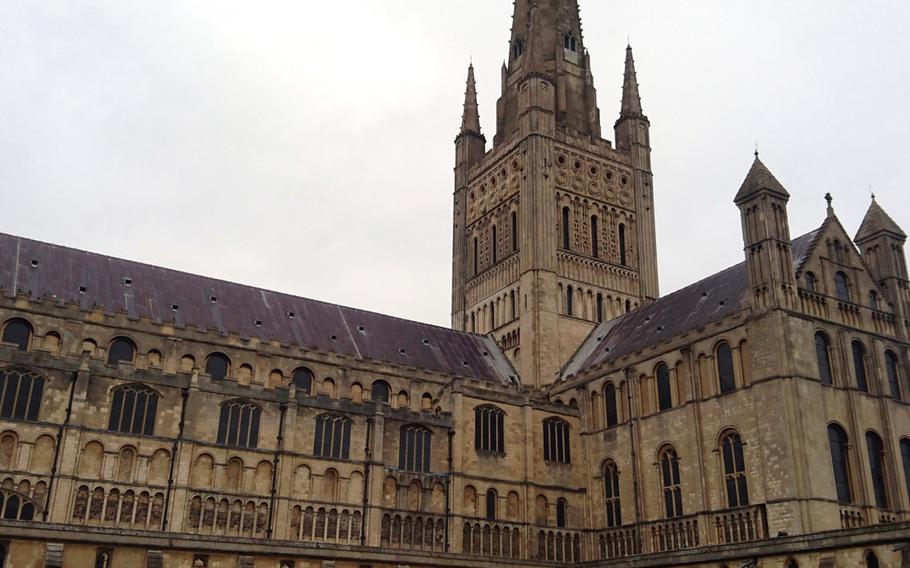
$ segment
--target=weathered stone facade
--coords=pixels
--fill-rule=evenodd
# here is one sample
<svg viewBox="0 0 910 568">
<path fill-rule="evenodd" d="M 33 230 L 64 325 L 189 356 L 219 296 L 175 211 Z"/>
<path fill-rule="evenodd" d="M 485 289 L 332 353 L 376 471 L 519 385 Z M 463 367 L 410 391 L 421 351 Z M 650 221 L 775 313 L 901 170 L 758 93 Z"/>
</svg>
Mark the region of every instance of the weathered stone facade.
<svg viewBox="0 0 910 568">
<path fill-rule="evenodd" d="M 910 566 L 910 380 L 907 337 L 910 300 L 903 232 L 874 201 L 855 239 L 849 237 L 830 206 L 819 229 L 792 240 L 787 215 L 788 193 L 757 157 L 735 199 L 742 215 L 745 262 L 663 298 L 658 297 L 649 134 L 629 48 L 616 147 L 601 138 L 600 117 L 576 1 L 517 0 L 493 149 L 485 150 L 471 69 L 463 125 L 456 142 L 453 331 L 0 234 L 0 553 L 9 567 L 245 567 L 545 566 L 550 565 L 739 567 Z"/>
</svg>

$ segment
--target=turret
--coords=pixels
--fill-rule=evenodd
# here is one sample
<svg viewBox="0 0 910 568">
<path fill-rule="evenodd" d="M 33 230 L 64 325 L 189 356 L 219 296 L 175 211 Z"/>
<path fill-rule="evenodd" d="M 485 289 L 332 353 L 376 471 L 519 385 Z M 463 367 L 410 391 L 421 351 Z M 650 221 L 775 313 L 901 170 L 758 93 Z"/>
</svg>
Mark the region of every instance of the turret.
<svg viewBox="0 0 910 568">
<path fill-rule="evenodd" d="M 855 241 L 872 275 L 903 322 L 910 316 L 910 293 L 908 293 L 908 272 L 904 249 L 907 238 L 906 234 L 878 203 L 874 197 L 856 236 Z"/>
<path fill-rule="evenodd" d="M 735 198 L 735 202 L 741 212 L 744 247 L 755 309 L 787 306 L 793 300 L 794 272 L 787 206 L 790 196 L 786 190 L 761 161 L 756 151 L 754 162 Z"/>
</svg>

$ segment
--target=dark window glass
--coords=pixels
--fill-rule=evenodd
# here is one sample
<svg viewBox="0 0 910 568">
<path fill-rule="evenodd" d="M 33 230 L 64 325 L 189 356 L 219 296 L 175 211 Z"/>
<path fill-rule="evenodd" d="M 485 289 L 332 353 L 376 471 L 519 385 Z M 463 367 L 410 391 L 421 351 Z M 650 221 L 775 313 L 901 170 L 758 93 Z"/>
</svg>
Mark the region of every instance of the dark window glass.
<svg viewBox="0 0 910 568">
<path fill-rule="evenodd" d="M 420 426 L 413 425 L 402 427 L 400 431 L 399 462 L 399 470 L 423 473 L 429 473 L 431 468 L 430 458 L 431 434 L 429 430 Z"/>
<path fill-rule="evenodd" d="M 27 351 L 29 347 L 32 330 L 30 324 L 23 320 L 19 319 L 13 319 L 6 323 L 4 327 L 1 342 L 14 345 L 21 351 Z"/>
<path fill-rule="evenodd" d="M 596 320 L 599 324 L 603 322 L 604 314 L 604 306 L 603 297 L 602 293 L 598 293 L 596 297 Z"/>
<path fill-rule="evenodd" d="M 850 302 L 850 296 L 848 279 L 845 273 L 841 272 L 837 272 L 835 276 L 835 281 L 836 297 L 840 300 L 846 302 Z"/>
<path fill-rule="evenodd" d="M 153 433 L 158 395 L 153 391 L 141 385 L 130 384 L 116 388 L 113 393 L 109 426 L 109 431 L 129 434 L 151 436 Z"/>
<path fill-rule="evenodd" d="M 556 463 L 571 464 L 571 453 L 569 431 L 569 424 L 560 418 L 549 418 L 543 421 L 544 443 L 544 457 L 545 461 Z"/>
<path fill-rule="evenodd" d="M 316 418 L 314 443 L 314 455 L 317 457 L 335 459 L 349 459 L 351 420 L 341 415 L 326 414 Z"/>
<path fill-rule="evenodd" d="M 830 355 L 830 342 L 826 334 L 819 331 L 815 336 L 815 341 L 816 353 L 819 370 L 820 379 L 823 385 L 833 385 L 833 376 Z"/>
<path fill-rule="evenodd" d="M 497 495 L 495 491 L 491 490 L 486 493 L 486 519 L 491 521 L 495 521 L 497 517 L 496 509 L 497 499 Z"/>
<path fill-rule="evenodd" d="M 568 207 L 564 207 L 562 210 L 562 225 L 563 247 L 566 251 L 571 249 L 570 242 L 570 228 L 569 224 L 570 220 L 570 211 Z"/>
<path fill-rule="evenodd" d="M 892 398 L 896 400 L 902 400 L 900 389 L 898 357 L 891 351 L 887 351 L 885 355 L 886 370 Z"/>
<path fill-rule="evenodd" d="M 513 211 L 511 214 L 511 222 L 512 244 L 512 251 L 517 253 L 518 247 L 518 232 L 517 217 L 517 213 Z"/>
<path fill-rule="evenodd" d="M 96 553 L 95 568 L 111 568 L 111 561 L 113 553 L 112 549 L 99 549 Z"/>
<path fill-rule="evenodd" d="M 390 388 L 388 384 L 383 381 L 375 381 L 371 387 L 371 399 L 376 402 L 384 403 L 388 404 L 390 399 Z"/>
<path fill-rule="evenodd" d="M 496 407 L 488 406 L 475 407 L 475 448 L 477 451 L 493 453 L 501 455 L 505 453 L 504 442 L 504 412 Z"/>
<path fill-rule="evenodd" d="M 117 364 L 121 362 L 125 362 L 130 363 L 134 361 L 136 348 L 133 342 L 126 338 L 117 338 L 111 343 L 108 354 L 108 364 Z"/>
<path fill-rule="evenodd" d="M 566 295 L 566 313 L 569 317 L 573 315 L 574 292 L 572 287 L 568 285 Z"/>
<path fill-rule="evenodd" d="M 261 413 L 261 409 L 251 402 L 239 399 L 235 399 L 222 404 L 219 424 L 217 444 L 241 447 L 258 448 L 259 425 Z"/>
<path fill-rule="evenodd" d="M 473 240 L 473 274 L 477 275 L 479 271 L 479 261 L 478 254 L 479 250 L 478 247 L 478 239 L 475 237 Z"/>
<path fill-rule="evenodd" d="M 885 479 L 885 473 L 884 446 L 880 437 L 875 432 L 868 432 L 866 435 L 867 448 L 869 456 L 870 470 L 873 483 L 873 491 L 877 507 L 881 509 L 887 509 L 889 505 Z"/>
<path fill-rule="evenodd" d="M 496 322 L 495 303 L 491 302 L 489 306 L 490 316 L 490 329 L 493 330 L 497 328 Z"/>
<path fill-rule="evenodd" d="M 592 256 L 598 259 L 599 255 L 599 235 L 598 218 L 595 216 L 591 216 L 591 236 Z"/>
<path fill-rule="evenodd" d="M 515 320 L 517 316 L 517 310 L 515 292 L 510 290 L 510 300 L 511 320 Z"/>
<path fill-rule="evenodd" d="M 905 484 L 907 489 L 908 495 L 910 495 L 910 440 L 906 439 L 901 439 L 900 445 L 902 466 L 904 475 Z"/>
<path fill-rule="evenodd" d="M 880 565 L 877 556 L 871 551 L 866 554 L 865 563 L 866 561 L 866 568 L 879 568 Z"/>
<path fill-rule="evenodd" d="M 665 517 L 671 518 L 683 516 L 681 493 L 680 473 L 678 457 L 676 451 L 671 448 L 662 451 L 661 460 L 661 471 L 665 511 Z"/>
<path fill-rule="evenodd" d="M 609 462 L 604 466 L 603 474 L 604 476 L 604 484 L 606 512 L 606 524 L 608 528 L 618 527 L 622 525 L 621 504 L 620 498 L 619 475 L 618 470 L 615 463 Z"/>
<path fill-rule="evenodd" d="M 742 439 L 738 433 L 733 432 L 724 436 L 722 440 L 722 452 L 724 467 L 724 472 L 727 495 L 728 507 L 735 508 L 749 506 L 749 501 Z"/>
<path fill-rule="evenodd" d="M 307 368 L 299 368 L 294 371 L 292 378 L 293 383 L 298 391 L 302 391 L 306 394 L 311 394 L 314 377 L 314 374 Z"/>
<path fill-rule="evenodd" d="M 657 367 L 656 373 L 657 377 L 659 411 L 665 411 L 671 409 L 673 405 L 672 398 L 672 393 L 669 368 L 666 364 L 662 363 Z"/>
<path fill-rule="evenodd" d="M 498 262 L 498 250 L 497 233 L 497 229 L 495 225 L 492 228 L 492 233 L 491 237 L 492 245 L 492 252 L 491 250 L 492 258 L 492 262 L 494 263 Z"/>
<path fill-rule="evenodd" d="M 5 369 L 0 372 L 0 418 L 20 420 L 37 421 L 43 394 L 44 378 L 35 373 L 24 370 L 12 369 Z"/>
<path fill-rule="evenodd" d="M 624 224 L 620 224 L 618 228 L 619 248 L 620 260 L 620 264 L 627 267 L 626 233 L 626 228 Z"/>
<path fill-rule="evenodd" d="M 557 528 L 565 528 L 567 525 L 567 502 L 563 499 L 559 499 L 557 502 L 556 514 L 557 516 Z"/>
<path fill-rule="evenodd" d="M 852 350 L 854 366 L 855 376 L 858 389 L 864 392 L 868 392 L 868 388 L 865 357 L 865 347 L 858 341 L 852 341 Z"/>
<path fill-rule="evenodd" d="M 214 380 L 222 380 L 227 377 L 230 367 L 230 362 L 226 355 L 219 353 L 214 353 L 207 358 L 205 372 L 207 374 Z"/>
<path fill-rule="evenodd" d="M 815 275 L 811 272 L 807 272 L 804 277 L 806 289 L 811 292 L 817 292 L 817 281 Z"/>
<path fill-rule="evenodd" d="M 604 396 L 606 408 L 606 419 L 607 427 L 613 427 L 619 424 L 618 415 L 618 404 L 616 392 L 616 389 L 612 383 L 607 383 L 604 392 Z"/>
<path fill-rule="evenodd" d="M 879 308 L 878 294 L 873 290 L 869 295 L 869 307 L 874 310 L 878 310 Z"/>
<path fill-rule="evenodd" d="M 839 503 L 848 504 L 852 503 L 852 493 L 850 485 L 848 469 L 848 440 L 846 432 L 839 425 L 830 425 L 828 429 L 829 443 L 837 495 Z"/>
<path fill-rule="evenodd" d="M 722 343 L 717 349 L 717 367 L 721 394 L 733 392 L 736 388 L 735 381 L 733 355 L 730 345 L 726 343 Z"/>
</svg>

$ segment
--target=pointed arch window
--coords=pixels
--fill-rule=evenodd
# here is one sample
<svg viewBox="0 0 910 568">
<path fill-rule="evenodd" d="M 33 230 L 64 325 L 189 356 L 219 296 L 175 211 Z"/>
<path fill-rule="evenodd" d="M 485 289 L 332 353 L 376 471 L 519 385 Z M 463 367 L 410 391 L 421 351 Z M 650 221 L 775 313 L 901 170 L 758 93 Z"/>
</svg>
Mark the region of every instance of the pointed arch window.
<svg viewBox="0 0 910 568">
<path fill-rule="evenodd" d="M 577 40 L 573 34 L 564 34 L 564 45 L 565 49 L 573 52 L 577 52 L 578 45 L 577 44 Z"/>
<path fill-rule="evenodd" d="M 543 421 L 544 453 L 544 460 L 552 463 L 571 464 L 570 431 L 569 423 L 559 418 L 553 417 Z"/>
<path fill-rule="evenodd" d="M 900 441 L 901 459 L 904 479 L 908 495 L 910 495 L 910 439 L 905 438 Z"/>
<path fill-rule="evenodd" d="M 129 363 L 133 363 L 135 359 L 136 348 L 133 341 L 124 337 L 117 337 L 111 343 L 108 352 L 108 364 L 115 365 L 122 362 Z"/>
<path fill-rule="evenodd" d="M 678 455 L 673 447 L 667 447 L 661 452 L 660 459 L 661 476 L 662 482 L 665 513 L 666 518 L 673 518 L 683 516 L 681 490 L 680 471 Z"/>
<path fill-rule="evenodd" d="M 596 215 L 591 217 L 591 236 L 592 256 L 595 258 L 599 258 L 599 228 L 598 219 Z"/>
<path fill-rule="evenodd" d="M 623 223 L 618 226 L 619 253 L 620 259 L 620 264 L 623 266 L 627 266 L 626 234 L 626 227 Z"/>
<path fill-rule="evenodd" d="M 504 434 L 504 419 L 505 413 L 500 409 L 493 406 L 486 405 L 475 408 L 475 449 L 479 452 L 483 452 L 500 455 L 505 455 Z"/>
<path fill-rule="evenodd" d="M 300 391 L 308 395 L 312 393 L 312 387 L 314 379 L 314 374 L 309 368 L 302 367 L 295 370 L 292 376 L 292 381 L 298 391 Z"/>
<path fill-rule="evenodd" d="M 749 501 L 743 443 L 741 437 L 737 432 L 729 432 L 722 437 L 721 445 L 728 507 L 735 508 L 749 506 Z"/>
<path fill-rule="evenodd" d="M 899 360 L 896 354 L 892 351 L 888 350 L 885 354 L 885 363 L 887 376 L 892 398 L 896 400 L 902 400 L 900 385 Z"/>
<path fill-rule="evenodd" d="M 616 465 L 612 460 L 605 463 L 603 470 L 605 498 L 605 513 L 606 527 L 611 528 L 622 526 L 621 502 L 620 497 L 619 472 Z"/>
<path fill-rule="evenodd" d="M 735 391 L 736 387 L 735 380 L 733 354 L 731 346 L 728 343 L 724 342 L 718 346 L 716 353 L 719 384 L 721 394 L 726 394 Z"/>
<path fill-rule="evenodd" d="M 606 411 L 606 424 L 608 428 L 617 426 L 619 422 L 618 403 L 616 389 L 612 382 L 609 382 L 605 387 L 604 392 L 604 396 Z"/>
<path fill-rule="evenodd" d="M 490 521 L 495 521 L 497 517 L 497 494 L 495 490 L 492 489 L 487 492 L 486 497 L 486 519 Z"/>
<path fill-rule="evenodd" d="M 214 353 L 209 355 L 206 361 L 205 373 L 210 376 L 213 380 L 223 380 L 228 376 L 230 369 L 230 361 L 228 357 L 221 353 Z"/>
<path fill-rule="evenodd" d="M 830 424 L 828 430 L 829 444 L 837 496 L 840 503 L 845 504 L 852 504 L 852 492 L 850 484 L 849 467 L 848 438 L 844 429 L 836 424 Z"/>
<path fill-rule="evenodd" d="M 426 427 L 412 425 L 402 427 L 400 431 L 399 456 L 399 470 L 422 473 L 429 473 L 431 468 L 431 456 L 430 452 L 431 444 L 431 433 Z"/>
<path fill-rule="evenodd" d="M 672 392 L 669 367 L 664 363 L 660 363 L 656 370 L 658 398 L 658 407 L 661 412 L 673 408 Z"/>
<path fill-rule="evenodd" d="M 524 43 L 523 39 L 519 38 L 515 42 L 513 48 L 513 54 L 515 59 L 519 58 L 523 55 L 524 47 Z"/>
<path fill-rule="evenodd" d="M 817 280 L 815 275 L 811 272 L 807 272 L 804 277 L 805 286 L 807 290 L 813 293 L 817 291 Z"/>
<path fill-rule="evenodd" d="M 346 417 L 334 414 L 324 414 L 316 417 L 314 443 L 314 456 L 323 458 L 348 460 L 350 455 L 350 444 L 352 421 Z"/>
<path fill-rule="evenodd" d="M 877 508 L 887 509 L 889 505 L 886 483 L 885 462 L 885 452 L 883 443 L 881 437 L 876 433 L 871 431 L 866 434 L 866 439 L 870 469 L 873 485 L 873 492 Z"/>
<path fill-rule="evenodd" d="M 569 207 L 562 207 L 562 231 L 563 249 L 567 250 L 571 250 L 570 241 L 570 211 Z"/>
<path fill-rule="evenodd" d="M 866 355 L 866 351 L 864 346 L 859 340 L 854 340 L 852 343 L 852 351 L 856 384 L 858 389 L 864 392 L 869 392 L 867 378 L 866 363 L 865 359 Z"/>
<path fill-rule="evenodd" d="M 32 332 L 32 328 L 30 324 L 24 320 L 18 318 L 10 320 L 4 325 L 1 342 L 7 344 L 14 345 L 19 351 L 26 351 L 29 349 Z"/>
<path fill-rule="evenodd" d="M 819 375 L 822 385 L 833 385 L 833 377 L 831 361 L 831 345 L 828 336 L 822 332 L 815 333 L 815 344 L 818 368 L 819 368 Z"/>
<path fill-rule="evenodd" d="M 491 237 L 492 249 L 491 251 L 492 261 L 494 264 L 498 262 L 498 250 L 497 227 L 493 224 L 491 231 Z"/>
<path fill-rule="evenodd" d="M 45 379 L 37 373 L 21 369 L 2 369 L 0 373 L 0 418 L 18 420 L 37 421 L 43 394 Z"/>
<path fill-rule="evenodd" d="M 835 274 L 835 287 L 837 299 L 844 302 L 849 302 L 850 300 L 849 281 L 847 275 L 841 271 Z"/>
<path fill-rule="evenodd" d="M 153 436 L 159 395 L 155 391 L 142 385 L 134 384 L 129 384 L 118 387 L 113 390 L 109 424 L 109 431 L 136 435 Z"/>
<path fill-rule="evenodd" d="M 235 399 L 223 403 L 221 407 L 217 437 L 217 444 L 245 448 L 257 448 L 260 425 L 261 408 L 252 402 L 240 399 Z"/>
</svg>

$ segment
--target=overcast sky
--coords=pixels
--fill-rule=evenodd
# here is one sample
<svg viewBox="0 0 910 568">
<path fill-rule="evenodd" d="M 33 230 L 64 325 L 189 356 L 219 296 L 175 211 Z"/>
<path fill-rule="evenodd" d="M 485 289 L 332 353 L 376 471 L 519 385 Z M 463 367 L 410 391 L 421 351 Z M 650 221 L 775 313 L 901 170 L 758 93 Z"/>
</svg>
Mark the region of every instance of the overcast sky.
<svg viewBox="0 0 910 568">
<path fill-rule="evenodd" d="M 483 128 L 492 141 L 500 65 L 507 54 L 512 0 L 108 0 L 0 0 L 0 231 L 443 325 L 449 323 L 453 140 L 459 126 L 467 63 L 472 56 L 476 66 Z M 731 200 L 750 166 L 756 141 L 765 162 L 792 194 L 789 212 L 794 237 L 818 226 L 824 218 L 824 193 L 833 192 L 837 214 L 854 233 L 868 205 L 870 185 L 897 222 L 910 230 L 910 3 L 905 0 L 626 1 L 580 0 L 587 48 L 591 54 L 606 138 L 618 113 L 626 37 L 634 46 L 645 111 L 651 120 L 662 293 L 667 293 L 743 259 L 739 215 Z"/>
</svg>

